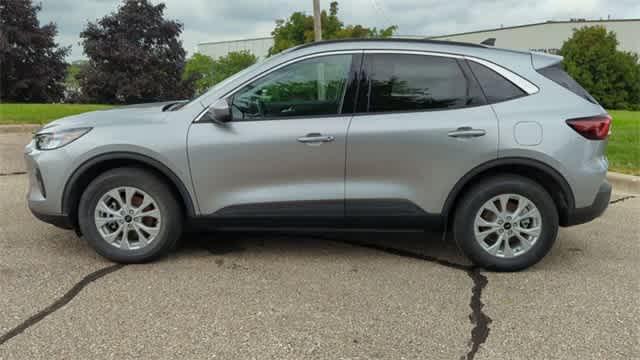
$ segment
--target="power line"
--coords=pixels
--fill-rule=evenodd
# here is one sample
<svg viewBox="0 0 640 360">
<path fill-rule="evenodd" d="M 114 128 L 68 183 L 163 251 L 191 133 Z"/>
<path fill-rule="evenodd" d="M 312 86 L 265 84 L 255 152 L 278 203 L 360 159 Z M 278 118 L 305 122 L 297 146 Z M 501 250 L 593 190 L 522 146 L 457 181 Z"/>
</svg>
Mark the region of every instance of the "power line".
<svg viewBox="0 0 640 360">
<path fill-rule="evenodd" d="M 380 5 L 377 0 L 371 0 L 371 2 L 377 13 L 378 12 L 382 16 L 389 26 L 397 25 L 399 29 L 399 25 L 393 23 L 389 17 L 385 12 Z"/>
</svg>

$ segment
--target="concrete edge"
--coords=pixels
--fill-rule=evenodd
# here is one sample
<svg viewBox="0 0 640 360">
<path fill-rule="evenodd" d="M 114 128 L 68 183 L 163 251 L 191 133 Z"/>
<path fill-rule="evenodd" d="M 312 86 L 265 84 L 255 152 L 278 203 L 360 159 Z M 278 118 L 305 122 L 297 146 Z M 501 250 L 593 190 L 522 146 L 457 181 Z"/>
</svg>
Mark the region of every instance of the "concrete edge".
<svg viewBox="0 0 640 360">
<path fill-rule="evenodd" d="M 624 174 L 613 172 L 607 172 L 607 180 L 611 183 L 614 192 L 620 193 L 624 193 L 636 195 L 640 195 L 640 176 L 636 176 Z"/>
<path fill-rule="evenodd" d="M 0 134 L 13 133 L 32 133 L 43 126 L 44 125 L 38 124 L 13 124 L 9 125 L 0 125 Z"/>
</svg>

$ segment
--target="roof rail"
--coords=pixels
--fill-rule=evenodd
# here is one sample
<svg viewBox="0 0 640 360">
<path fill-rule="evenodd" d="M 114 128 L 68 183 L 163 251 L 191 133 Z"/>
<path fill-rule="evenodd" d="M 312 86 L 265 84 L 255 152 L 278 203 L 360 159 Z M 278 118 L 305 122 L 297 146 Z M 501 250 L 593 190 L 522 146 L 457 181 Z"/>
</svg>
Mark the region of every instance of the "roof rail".
<svg viewBox="0 0 640 360">
<path fill-rule="evenodd" d="M 449 45 L 482 48 L 486 48 L 486 46 L 480 44 L 461 42 L 441 40 L 434 40 L 426 38 L 420 39 L 398 38 L 348 38 L 346 39 L 325 40 L 303 44 L 295 47 L 296 50 L 316 46 L 327 44 L 354 42 L 404 42 L 441 45 Z"/>
</svg>

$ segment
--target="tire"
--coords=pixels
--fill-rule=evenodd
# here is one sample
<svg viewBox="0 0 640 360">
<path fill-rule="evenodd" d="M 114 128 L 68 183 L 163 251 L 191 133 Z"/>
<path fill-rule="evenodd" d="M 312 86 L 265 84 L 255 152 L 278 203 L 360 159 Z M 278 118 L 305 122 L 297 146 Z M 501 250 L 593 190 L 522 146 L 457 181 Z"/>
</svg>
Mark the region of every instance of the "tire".
<svg viewBox="0 0 640 360">
<path fill-rule="evenodd" d="M 535 181 L 516 175 L 502 175 L 485 179 L 471 187 L 459 201 L 454 217 L 453 231 L 455 240 L 458 246 L 473 263 L 485 269 L 496 271 L 518 271 L 534 265 L 546 255 L 554 244 L 558 230 L 558 213 L 554 202 L 546 190 Z M 521 210 L 520 204 L 532 204 L 535 208 L 529 205 Z M 523 215 L 514 217 L 516 211 Z M 503 212 L 502 203 L 507 203 Z M 537 209 L 538 217 L 533 209 Z"/>
<path fill-rule="evenodd" d="M 182 232 L 183 217 L 180 205 L 170 188 L 165 182 L 154 174 L 143 169 L 129 167 L 110 170 L 100 175 L 89 184 L 80 199 L 78 216 L 79 226 L 86 240 L 101 256 L 118 263 L 140 263 L 150 261 L 163 255 L 175 247 Z M 126 242 L 123 234 L 128 227 Z M 127 198 L 131 199 L 128 206 L 121 206 L 127 203 Z M 147 200 L 153 202 L 146 205 Z M 106 210 L 104 205 L 109 205 Z"/>
</svg>

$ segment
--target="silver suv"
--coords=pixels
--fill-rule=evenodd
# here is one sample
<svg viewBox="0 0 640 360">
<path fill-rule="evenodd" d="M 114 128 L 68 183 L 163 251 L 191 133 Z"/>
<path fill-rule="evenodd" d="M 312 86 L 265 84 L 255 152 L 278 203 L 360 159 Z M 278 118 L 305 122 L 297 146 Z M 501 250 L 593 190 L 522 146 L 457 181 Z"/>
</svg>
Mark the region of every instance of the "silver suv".
<svg viewBox="0 0 640 360">
<path fill-rule="evenodd" d="M 561 57 L 491 48 L 480 45 L 420 40 L 351 40 L 322 42 L 300 46 L 263 61 L 231 77 L 191 101 L 125 107 L 73 116 L 53 122 L 40 129 L 25 150 L 30 176 L 29 207 L 38 219 L 81 233 L 99 254 L 117 262 L 132 263 L 148 261 L 172 249 L 185 227 L 296 227 L 421 228 L 433 226 L 452 230 L 456 243 L 475 264 L 492 270 L 509 271 L 523 269 L 539 261 L 552 247 L 559 227 L 585 223 L 604 213 L 612 190 L 605 178 L 608 165 L 605 152 L 611 119 L 604 109 L 561 68 Z"/>
</svg>

